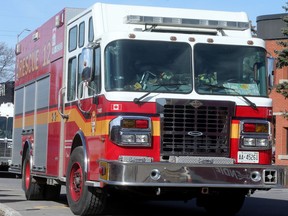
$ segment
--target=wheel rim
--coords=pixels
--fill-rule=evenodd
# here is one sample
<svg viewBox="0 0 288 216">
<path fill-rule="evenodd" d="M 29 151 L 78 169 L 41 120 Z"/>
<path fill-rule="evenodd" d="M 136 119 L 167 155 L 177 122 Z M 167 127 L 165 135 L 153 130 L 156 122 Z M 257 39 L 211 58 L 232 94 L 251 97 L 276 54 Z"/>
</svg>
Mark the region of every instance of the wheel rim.
<svg viewBox="0 0 288 216">
<path fill-rule="evenodd" d="M 26 190 L 28 190 L 30 183 L 31 174 L 30 171 L 31 173 L 30 168 L 30 164 L 29 160 L 27 160 L 25 166 L 25 186 Z"/>
<path fill-rule="evenodd" d="M 71 197 L 74 202 L 78 201 L 80 198 L 82 193 L 83 185 L 83 178 L 81 165 L 77 162 L 75 163 L 74 163 L 71 169 L 70 178 L 70 186 L 69 188 Z"/>
</svg>

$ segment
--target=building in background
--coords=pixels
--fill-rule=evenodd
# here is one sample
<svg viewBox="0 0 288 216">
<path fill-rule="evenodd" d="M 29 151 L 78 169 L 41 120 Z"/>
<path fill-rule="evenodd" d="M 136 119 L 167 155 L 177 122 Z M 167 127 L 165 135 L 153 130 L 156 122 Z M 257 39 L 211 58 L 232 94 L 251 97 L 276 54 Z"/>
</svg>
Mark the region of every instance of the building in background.
<svg viewBox="0 0 288 216">
<path fill-rule="evenodd" d="M 288 165 L 288 119 L 283 117 L 283 112 L 288 111 L 288 100 L 284 98 L 281 94 L 276 92 L 274 87 L 269 95 L 273 100 L 273 114 L 275 121 L 275 163 L 281 165 Z M 281 31 L 281 29 L 287 27 L 287 23 L 283 22 L 283 17 L 288 15 L 288 13 L 284 13 L 280 14 L 266 15 L 257 17 L 257 36 L 265 40 L 267 50 L 272 57 L 276 58 L 275 50 L 279 50 L 284 49 L 276 43 L 282 40 L 288 40 L 288 37 L 284 35 Z M 273 75 L 270 80 L 275 86 L 282 82 L 288 82 L 288 66 L 281 69 L 275 68 Z"/>
<path fill-rule="evenodd" d="M 6 82 L 0 83 L 0 104 L 9 102 L 13 103 L 14 101 L 14 81 L 8 81 L 10 82 Z"/>
</svg>

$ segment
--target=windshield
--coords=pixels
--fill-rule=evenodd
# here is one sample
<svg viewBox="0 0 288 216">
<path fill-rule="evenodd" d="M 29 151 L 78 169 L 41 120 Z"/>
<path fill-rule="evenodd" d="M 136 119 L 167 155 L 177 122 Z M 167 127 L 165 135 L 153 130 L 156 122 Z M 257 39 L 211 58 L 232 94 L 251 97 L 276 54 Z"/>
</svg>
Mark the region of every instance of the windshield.
<svg viewBox="0 0 288 216">
<path fill-rule="evenodd" d="M 11 117 L 0 117 L 0 138 L 5 138 L 12 139 L 12 134 L 13 122 L 13 118 Z"/>
<path fill-rule="evenodd" d="M 7 118 L 5 117 L 0 117 L 0 138 L 5 138 L 6 136 L 6 132 L 7 122 Z"/>
<path fill-rule="evenodd" d="M 230 45 L 202 44 L 196 44 L 194 50 L 195 66 L 194 64 L 195 76 L 195 89 L 199 94 L 236 95 L 259 96 L 267 96 L 267 79 L 265 62 L 266 58 L 266 53 L 264 49 L 257 47 L 240 46 Z"/>
<path fill-rule="evenodd" d="M 13 117 L 8 117 L 7 128 L 7 137 L 8 139 L 12 139 L 12 135 L 13 125 Z"/>
<path fill-rule="evenodd" d="M 191 47 L 188 43 L 180 42 L 150 41 L 132 40 L 120 40 L 109 43 L 105 50 L 105 87 L 107 91 L 167 92 L 172 93 L 190 93 L 192 90 L 192 51 Z M 198 94 L 223 95 L 267 96 L 266 50 L 258 47 L 214 44 L 195 44 L 193 53 L 195 86 L 194 89 Z"/>
<path fill-rule="evenodd" d="M 188 93 L 192 91 L 191 52 L 191 48 L 188 43 L 174 42 L 153 41 L 119 40 L 110 43 L 105 50 L 105 87 L 107 91 L 144 91 L 182 93 Z"/>
</svg>

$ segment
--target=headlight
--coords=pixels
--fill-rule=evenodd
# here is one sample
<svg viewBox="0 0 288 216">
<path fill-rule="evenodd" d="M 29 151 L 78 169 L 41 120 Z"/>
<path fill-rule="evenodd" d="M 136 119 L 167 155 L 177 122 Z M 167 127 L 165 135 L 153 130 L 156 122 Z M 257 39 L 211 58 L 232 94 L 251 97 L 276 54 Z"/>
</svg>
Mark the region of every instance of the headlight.
<svg viewBox="0 0 288 216">
<path fill-rule="evenodd" d="M 149 138 L 148 135 L 136 135 L 136 142 L 139 143 L 148 143 L 149 142 Z"/>
<path fill-rule="evenodd" d="M 152 134 L 152 126 L 151 119 L 147 117 L 133 116 L 119 116 L 111 121 L 110 124 L 109 137 L 111 141 L 118 145 L 123 146 L 142 146 L 147 147 L 151 146 Z"/>
<path fill-rule="evenodd" d="M 269 147 L 269 143 L 270 143 L 268 138 L 252 138 L 242 137 L 242 147 Z"/>
<path fill-rule="evenodd" d="M 263 147 L 267 147 L 269 143 L 268 140 L 269 139 L 256 139 L 256 146 Z"/>
<path fill-rule="evenodd" d="M 134 143 L 135 141 L 135 136 L 133 135 L 122 135 L 121 138 L 122 143 Z"/>
<path fill-rule="evenodd" d="M 243 145 L 249 147 L 255 146 L 255 138 L 243 138 Z"/>
<path fill-rule="evenodd" d="M 12 142 L 8 142 L 7 144 L 7 148 L 12 148 L 13 147 L 13 143 Z"/>
<path fill-rule="evenodd" d="M 126 144 L 133 143 L 144 144 L 149 142 L 149 140 L 148 135 L 135 134 L 131 135 L 131 134 L 129 135 L 121 135 L 121 139 L 122 143 L 128 143 Z"/>
<path fill-rule="evenodd" d="M 241 144 L 240 148 L 257 149 L 267 149 L 271 148 L 272 141 L 271 126 L 270 122 L 269 121 L 261 120 L 243 120 L 241 121 L 240 122 L 240 144 Z"/>
</svg>

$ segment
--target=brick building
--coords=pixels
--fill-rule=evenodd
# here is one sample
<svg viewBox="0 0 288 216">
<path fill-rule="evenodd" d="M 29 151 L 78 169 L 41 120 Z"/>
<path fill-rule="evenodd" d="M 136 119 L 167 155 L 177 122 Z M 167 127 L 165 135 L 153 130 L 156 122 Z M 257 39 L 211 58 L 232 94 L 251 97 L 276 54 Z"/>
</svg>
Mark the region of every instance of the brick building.
<svg viewBox="0 0 288 216">
<path fill-rule="evenodd" d="M 288 119 L 283 118 L 283 111 L 288 111 L 288 99 L 285 100 L 284 96 L 276 92 L 274 87 L 269 95 L 273 100 L 273 112 L 275 123 L 275 131 L 274 129 L 275 137 L 275 163 L 279 165 L 288 165 Z M 282 34 L 281 29 L 288 26 L 283 20 L 283 17 L 288 15 L 288 13 L 283 13 L 281 14 L 266 15 L 257 17 L 257 36 L 265 40 L 267 50 L 272 57 L 276 57 L 274 50 L 279 50 L 284 49 L 276 43 L 281 40 L 288 40 L 288 37 Z M 276 69 L 276 67 L 274 71 L 273 80 L 274 86 L 284 81 L 288 82 L 288 68 L 286 67 L 281 69 Z"/>
</svg>

